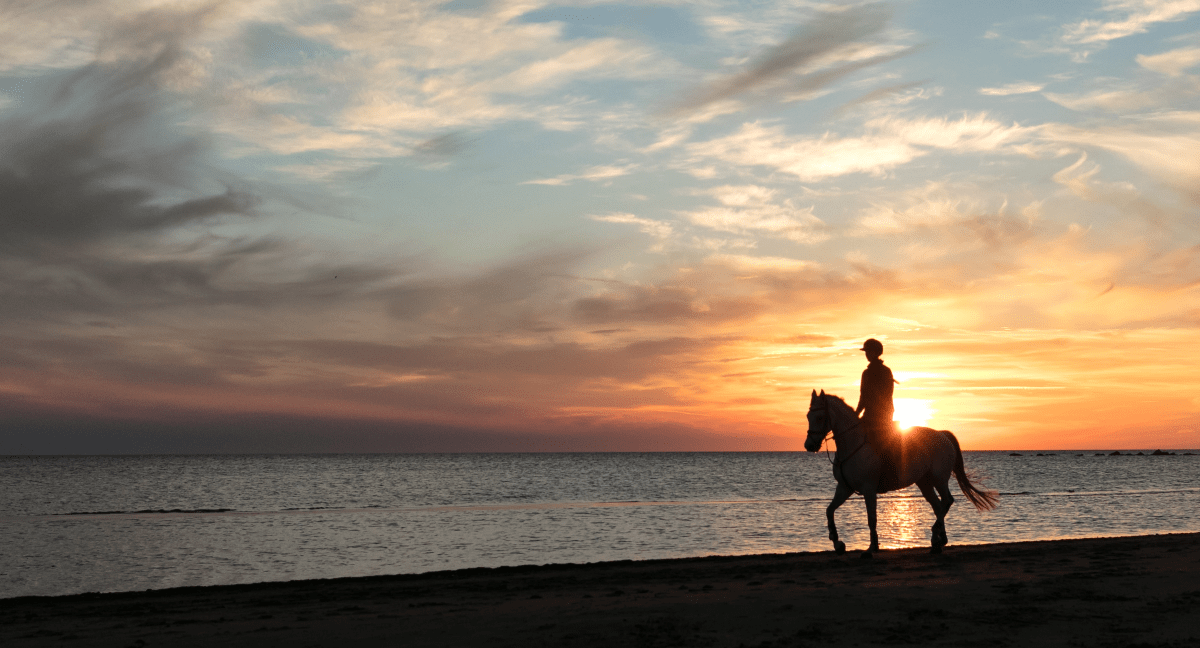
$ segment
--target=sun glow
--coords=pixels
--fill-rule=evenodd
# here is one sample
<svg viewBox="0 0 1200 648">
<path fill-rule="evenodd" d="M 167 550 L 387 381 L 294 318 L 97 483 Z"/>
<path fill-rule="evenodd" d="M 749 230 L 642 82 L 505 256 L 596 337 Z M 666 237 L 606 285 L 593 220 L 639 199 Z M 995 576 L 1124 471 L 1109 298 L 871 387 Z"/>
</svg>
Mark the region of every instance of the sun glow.
<svg viewBox="0 0 1200 648">
<path fill-rule="evenodd" d="M 894 418 L 899 424 L 902 429 L 914 426 L 925 426 L 936 411 L 931 408 L 932 401 L 920 399 L 902 399 L 894 399 Z"/>
</svg>

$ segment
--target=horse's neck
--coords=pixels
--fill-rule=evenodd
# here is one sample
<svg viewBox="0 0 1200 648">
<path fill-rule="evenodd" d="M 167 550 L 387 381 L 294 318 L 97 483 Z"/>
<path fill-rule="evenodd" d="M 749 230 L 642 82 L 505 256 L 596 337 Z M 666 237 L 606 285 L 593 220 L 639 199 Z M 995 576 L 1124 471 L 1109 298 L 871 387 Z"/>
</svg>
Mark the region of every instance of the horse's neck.
<svg viewBox="0 0 1200 648">
<path fill-rule="evenodd" d="M 833 410 L 835 442 L 839 453 L 853 451 L 862 445 L 865 439 L 865 432 L 857 416 L 837 408 L 830 408 Z"/>
</svg>

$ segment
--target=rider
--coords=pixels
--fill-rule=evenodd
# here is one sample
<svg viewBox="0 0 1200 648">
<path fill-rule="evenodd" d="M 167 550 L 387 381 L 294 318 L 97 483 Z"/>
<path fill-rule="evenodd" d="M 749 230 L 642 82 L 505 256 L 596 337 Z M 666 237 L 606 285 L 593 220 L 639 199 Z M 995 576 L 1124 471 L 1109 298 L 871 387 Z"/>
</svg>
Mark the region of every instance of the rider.
<svg viewBox="0 0 1200 648">
<path fill-rule="evenodd" d="M 862 413 L 861 420 L 866 428 L 868 440 L 883 454 L 886 461 L 893 448 L 896 435 L 896 430 L 893 421 L 894 408 L 892 399 L 895 381 L 891 371 L 880 358 L 883 352 L 883 344 L 877 340 L 873 338 L 866 340 L 861 350 L 865 352 L 869 365 L 862 373 L 859 402 L 856 408 L 856 413 Z"/>
</svg>

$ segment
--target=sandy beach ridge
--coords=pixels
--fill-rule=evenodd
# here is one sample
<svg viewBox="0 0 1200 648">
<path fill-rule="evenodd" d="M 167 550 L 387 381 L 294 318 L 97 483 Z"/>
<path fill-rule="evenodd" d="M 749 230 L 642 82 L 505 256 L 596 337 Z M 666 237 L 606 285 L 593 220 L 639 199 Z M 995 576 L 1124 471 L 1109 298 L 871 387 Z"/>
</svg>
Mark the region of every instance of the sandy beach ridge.
<svg viewBox="0 0 1200 648">
<path fill-rule="evenodd" d="M 795 646 L 1200 646 L 1200 533 L 952 546 L 936 557 L 923 549 L 884 550 L 867 560 L 854 551 L 842 556 L 824 552 L 472 569 L 421 574 L 169 589 L 140 592 L 0 599 L 0 646 L 27 646 L 363 646 L 751 646 L 759 648 Z"/>
</svg>

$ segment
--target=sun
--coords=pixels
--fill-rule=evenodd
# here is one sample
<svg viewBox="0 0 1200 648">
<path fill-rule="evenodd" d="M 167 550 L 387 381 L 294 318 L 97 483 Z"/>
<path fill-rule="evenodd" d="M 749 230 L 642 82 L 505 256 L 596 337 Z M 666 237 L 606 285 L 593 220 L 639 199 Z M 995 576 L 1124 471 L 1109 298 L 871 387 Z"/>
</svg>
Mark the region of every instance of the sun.
<svg viewBox="0 0 1200 648">
<path fill-rule="evenodd" d="M 902 398 L 894 400 L 894 418 L 899 424 L 902 429 L 914 426 L 925 426 L 936 411 L 931 408 L 932 401 L 920 399 L 906 399 Z"/>
</svg>

